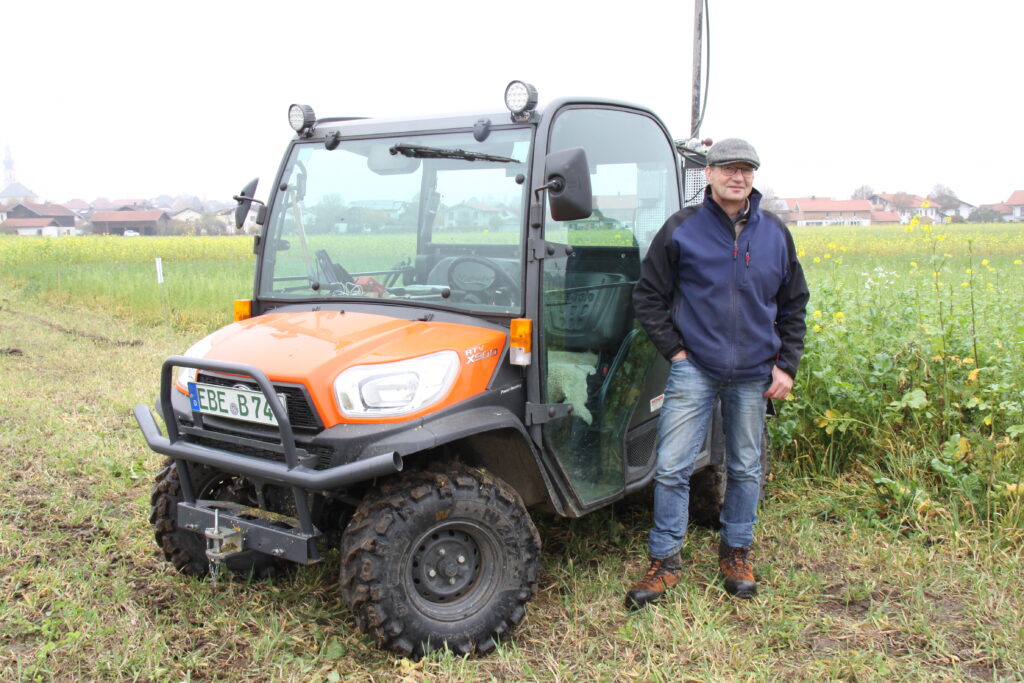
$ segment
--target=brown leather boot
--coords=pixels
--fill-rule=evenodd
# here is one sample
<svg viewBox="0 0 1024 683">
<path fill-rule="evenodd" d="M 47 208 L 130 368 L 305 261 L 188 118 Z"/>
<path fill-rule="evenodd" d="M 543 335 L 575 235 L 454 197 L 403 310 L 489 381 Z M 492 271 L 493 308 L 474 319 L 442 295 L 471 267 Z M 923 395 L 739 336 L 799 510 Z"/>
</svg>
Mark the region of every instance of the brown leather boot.
<svg viewBox="0 0 1024 683">
<path fill-rule="evenodd" d="M 680 579 L 681 571 L 681 563 L 678 555 L 662 559 L 652 558 L 649 569 L 643 577 L 627 594 L 625 602 L 628 609 L 634 610 L 639 609 L 650 603 L 656 602 L 662 598 L 666 590 L 676 585 Z"/>
<path fill-rule="evenodd" d="M 756 581 L 752 565 L 748 559 L 749 547 L 730 547 L 720 543 L 719 548 L 719 560 L 720 570 L 724 578 L 725 590 L 730 594 L 736 597 L 746 599 L 754 597 L 757 591 Z"/>
</svg>

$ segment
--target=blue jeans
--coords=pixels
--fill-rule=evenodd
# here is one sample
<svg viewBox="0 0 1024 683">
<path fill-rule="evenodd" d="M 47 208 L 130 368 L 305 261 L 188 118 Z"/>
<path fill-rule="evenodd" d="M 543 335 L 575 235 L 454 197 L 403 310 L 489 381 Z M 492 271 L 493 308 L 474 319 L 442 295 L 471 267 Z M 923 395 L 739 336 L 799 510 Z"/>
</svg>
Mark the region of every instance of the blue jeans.
<svg viewBox="0 0 1024 683">
<path fill-rule="evenodd" d="M 727 462 L 727 484 L 724 504 L 720 515 L 722 542 L 731 547 L 750 546 L 753 539 L 753 527 L 756 522 L 761 478 L 761 443 L 767 404 L 763 395 L 772 381 L 722 382 L 709 377 L 686 359 L 672 362 L 659 423 L 654 495 L 653 525 L 649 537 L 649 553 L 652 558 L 668 558 L 679 552 L 684 542 L 687 527 L 691 475 L 707 434 L 716 399 L 721 398 Z"/>
</svg>

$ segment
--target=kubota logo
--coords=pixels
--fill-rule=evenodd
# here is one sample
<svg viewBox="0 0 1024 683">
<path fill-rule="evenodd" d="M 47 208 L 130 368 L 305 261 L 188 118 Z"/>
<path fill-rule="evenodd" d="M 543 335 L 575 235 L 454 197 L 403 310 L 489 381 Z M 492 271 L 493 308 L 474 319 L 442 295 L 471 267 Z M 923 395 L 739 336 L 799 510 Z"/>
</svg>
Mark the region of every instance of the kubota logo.
<svg viewBox="0 0 1024 683">
<path fill-rule="evenodd" d="M 499 352 L 497 348 L 486 348 L 483 344 L 464 350 L 467 363 L 472 363 L 498 355 Z"/>
</svg>

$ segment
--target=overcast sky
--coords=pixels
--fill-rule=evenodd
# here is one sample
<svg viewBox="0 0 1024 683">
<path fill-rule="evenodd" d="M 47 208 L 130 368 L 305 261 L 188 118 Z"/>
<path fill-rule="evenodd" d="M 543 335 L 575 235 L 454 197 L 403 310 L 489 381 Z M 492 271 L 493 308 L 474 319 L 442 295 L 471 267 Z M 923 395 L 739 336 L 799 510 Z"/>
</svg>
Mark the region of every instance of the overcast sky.
<svg viewBox="0 0 1024 683">
<path fill-rule="evenodd" d="M 299 2 L 270 4 L 219 0 L 160 2 L 64 2 L 36 0 L 3 4 L 0 58 L 6 78 L 0 116 L 0 149 L 11 147 L 17 179 L 45 200 L 143 198 L 165 193 L 228 200 L 250 178 L 260 176 L 262 198 L 291 133 L 285 112 L 292 101 L 311 104 L 319 116 L 384 116 L 501 109 L 504 86 L 514 78 L 536 84 L 542 102 L 563 95 L 598 95 L 644 103 L 660 115 L 677 138 L 689 134 L 693 2 L 575 0 L 528 3 L 443 0 L 436 2 Z M 989 0 L 859 0 L 855 3 L 808 0 L 710 0 L 710 85 L 702 136 L 747 138 L 757 146 L 763 165 L 755 184 L 784 197 L 811 196 L 846 198 L 863 183 L 878 191 L 926 194 L 940 182 L 972 204 L 1001 202 L 1024 185 L 1021 122 L 1024 2 Z"/>
</svg>

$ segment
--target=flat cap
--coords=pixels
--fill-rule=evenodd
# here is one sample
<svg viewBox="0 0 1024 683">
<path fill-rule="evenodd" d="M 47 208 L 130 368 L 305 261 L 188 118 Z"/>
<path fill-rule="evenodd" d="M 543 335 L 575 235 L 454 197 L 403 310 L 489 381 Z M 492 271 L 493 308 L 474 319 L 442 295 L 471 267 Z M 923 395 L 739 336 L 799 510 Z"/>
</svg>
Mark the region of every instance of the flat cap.
<svg viewBox="0 0 1024 683">
<path fill-rule="evenodd" d="M 712 166 L 722 166 L 734 163 L 748 163 L 756 169 L 761 165 L 755 148 L 748 142 L 738 138 L 726 138 L 714 144 L 707 153 L 708 164 Z"/>
</svg>

